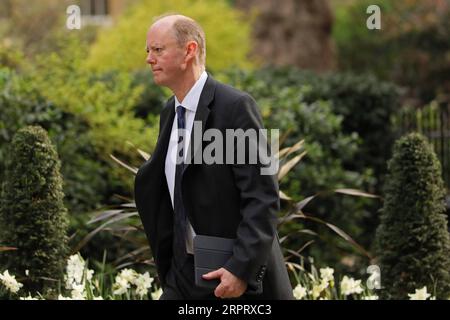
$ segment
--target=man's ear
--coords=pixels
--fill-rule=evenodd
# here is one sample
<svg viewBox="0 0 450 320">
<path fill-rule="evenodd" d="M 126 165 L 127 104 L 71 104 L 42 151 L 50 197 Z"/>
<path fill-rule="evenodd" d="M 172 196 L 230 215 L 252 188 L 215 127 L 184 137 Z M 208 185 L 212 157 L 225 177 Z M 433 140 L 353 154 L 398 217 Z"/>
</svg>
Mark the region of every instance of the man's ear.
<svg viewBox="0 0 450 320">
<path fill-rule="evenodd" d="M 193 59 L 196 59 L 198 50 L 198 43 L 195 41 L 189 41 L 186 45 L 186 49 L 185 62 L 187 62 Z"/>
</svg>

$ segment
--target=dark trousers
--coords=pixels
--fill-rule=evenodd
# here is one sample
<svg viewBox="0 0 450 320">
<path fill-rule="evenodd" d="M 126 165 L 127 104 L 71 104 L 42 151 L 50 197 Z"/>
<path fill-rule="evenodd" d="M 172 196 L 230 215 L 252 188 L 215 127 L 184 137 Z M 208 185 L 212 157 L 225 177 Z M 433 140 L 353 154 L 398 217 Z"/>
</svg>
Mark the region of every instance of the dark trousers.
<svg viewBox="0 0 450 320">
<path fill-rule="evenodd" d="M 160 300 L 207 300 L 220 299 L 214 296 L 214 290 L 197 287 L 195 284 L 195 280 L 194 261 L 193 256 L 189 254 L 187 260 L 182 268 L 176 268 L 174 263 L 172 260 L 171 266 L 166 276 L 166 284 L 163 289 L 163 293 L 160 298 Z"/>
</svg>

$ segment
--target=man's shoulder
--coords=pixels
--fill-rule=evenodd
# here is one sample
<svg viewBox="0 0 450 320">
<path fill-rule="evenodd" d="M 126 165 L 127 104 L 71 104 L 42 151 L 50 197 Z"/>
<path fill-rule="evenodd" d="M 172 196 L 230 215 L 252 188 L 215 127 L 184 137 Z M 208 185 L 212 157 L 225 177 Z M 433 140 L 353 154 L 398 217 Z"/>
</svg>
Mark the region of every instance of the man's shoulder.
<svg viewBox="0 0 450 320">
<path fill-rule="evenodd" d="M 250 97 L 249 93 L 246 92 L 232 86 L 228 84 L 223 83 L 219 81 L 215 80 L 216 82 L 216 88 L 215 92 L 216 98 L 223 101 L 224 100 L 230 102 L 236 101 L 244 97 Z"/>
</svg>

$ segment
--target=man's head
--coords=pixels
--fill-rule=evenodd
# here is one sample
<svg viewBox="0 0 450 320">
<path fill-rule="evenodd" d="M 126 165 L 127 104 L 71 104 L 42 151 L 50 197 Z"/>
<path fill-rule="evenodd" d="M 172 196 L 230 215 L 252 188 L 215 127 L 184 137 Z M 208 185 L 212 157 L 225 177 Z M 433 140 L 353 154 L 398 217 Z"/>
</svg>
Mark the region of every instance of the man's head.
<svg viewBox="0 0 450 320">
<path fill-rule="evenodd" d="M 146 50 L 148 54 L 146 61 L 151 66 L 153 73 L 155 84 L 166 86 L 172 89 L 178 86 L 181 80 L 182 82 L 185 75 L 195 69 L 204 70 L 206 56 L 205 35 L 203 30 L 193 19 L 180 15 L 168 15 L 157 19 L 155 23 L 150 28 L 147 34 Z"/>
</svg>

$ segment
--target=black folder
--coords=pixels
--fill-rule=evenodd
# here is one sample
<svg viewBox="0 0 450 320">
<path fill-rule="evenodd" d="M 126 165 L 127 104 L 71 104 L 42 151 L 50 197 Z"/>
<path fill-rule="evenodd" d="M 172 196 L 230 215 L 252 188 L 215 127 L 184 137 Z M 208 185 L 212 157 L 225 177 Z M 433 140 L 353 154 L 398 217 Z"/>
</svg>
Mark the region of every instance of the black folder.
<svg viewBox="0 0 450 320">
<path fill-rule="evenodd" d="M 202 278 L 202 275 L 220 268 L 224 266 L 233 253 L 233 248 L 235 241 L 235 239 L 217 237 L 200 235 L 196 235 L 193 242 L 194 250 L 195 280 L 196 285 L 204 288 L 215 289 L 220 282 L 219 279 L 207 280 Z"/>
</svg>

